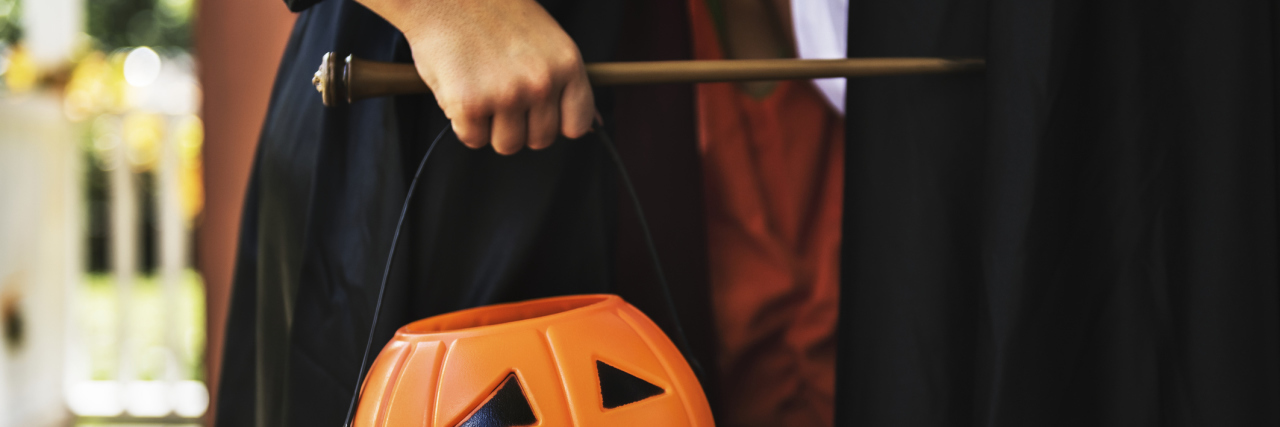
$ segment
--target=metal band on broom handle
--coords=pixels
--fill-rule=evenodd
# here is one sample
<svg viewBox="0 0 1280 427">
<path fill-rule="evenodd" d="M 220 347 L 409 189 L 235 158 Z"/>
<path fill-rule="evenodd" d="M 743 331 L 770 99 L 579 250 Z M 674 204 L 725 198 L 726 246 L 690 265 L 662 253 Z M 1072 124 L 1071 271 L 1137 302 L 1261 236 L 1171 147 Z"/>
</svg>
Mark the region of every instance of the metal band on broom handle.
<svg viewBox="0 0 1280 427">
<path fill-rule="evenodd" d="M 972 58 L 856 58 L 850 59 L 808 60 L 795 59 L 626 62 L 598 63 L 586 64 L 586 72 L 593 86 L 677 83 L 691 83 L 855 77 L 918 74 L 938 74 L 976 71 L 984 68 L 985 60 Z M 342 61 L 332 53 L 324 55 L 322 64 L 312 80 L 327 107 L 371 97 L 407 94 L 429 93 L 429 89 L 419 76 L 413 64 L 370 61 L 348 56 Z"/>
</svg>

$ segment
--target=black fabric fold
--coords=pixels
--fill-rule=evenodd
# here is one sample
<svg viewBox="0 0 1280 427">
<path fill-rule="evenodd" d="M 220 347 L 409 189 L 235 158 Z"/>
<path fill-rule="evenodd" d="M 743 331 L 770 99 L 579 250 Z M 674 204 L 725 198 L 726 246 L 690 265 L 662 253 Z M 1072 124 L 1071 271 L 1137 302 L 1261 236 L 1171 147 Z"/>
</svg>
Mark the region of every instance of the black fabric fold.
<svg viewBox="0 0 1280 427">
<path fill-rule="evenodd" d="M 323 0 L 284 0 L 285 5 L 286 4 L 290 11 L 295 12 L 295 13 L 304 11 L 309 8 L 321 2 Z"/>
<path fill-rule="evenodd" d="M 323 53 L 350 54 L 371 60 L 409 62 L 409 49 L 401 33 L 375 14 L 352 0 L 331 0 L 320 2 L 289 1 L 290 8 L 301 11 L 279 70 L 261 137 L 246 203 L 225 349 L 218 425 L 271 427 L 341 425 L 353 388 L 393 230 L 411 171 L 431 139 L 449 123 L 430 96 L 386 97 L 325 109 L 310 82 Z M 429 161 L 408 216 L 397 261 L 391 275 L 375 342 L 386 342 L 398 327 L 427 316 L 483 305 L 564 294 L 619 293 L 646 312 L 654 312 L 661 302 L 644 298 L 656 285 L 618 286 L 616 275 L 633 270 L 617 267 L 617 230 L 613 166 L 592 141 L 558 141 L 548 149 L 501 156 L 489 150 L 469 150 L 451 135 L 440 143 Z M 549 0 L 542 3 L 577 43 L 586 62 L 606 61 L 614 56 L 623 15 L 622 0 Z M 704 296 L 692 304 L 683 299 L 679 308 L 706 317 L 705 283 L 678 266 L 670 271 L 674 282 L 684 284 L 677 294 Z M 620 120 L 631 127 L 659 127 L 664 114 L 688 113 L 692 104 L 650 111 L 657 121 Z M 611 92 L 597 91 L 597 107 L 607 119 L 613 114 Z M 692 127 L 684 139 L 670 139 L 692 154 Z M 692 330 L 707 331 L 711 326 L 694 318 Z M 690 218 L 659 215 L 658 223 Z M 663 235 L 679 235 L 683 230 L 664 227 Z"/>
<path fill-rule="evenodd" d="M 985 75 L 858 79 L 850 80 L 838 403 L 838 425 L 1145 426 L 1280 424 L 1280 301 L 1277 282 L 1276 185 L 1278 17 L 1274 2 L 1019 1 L 850 1 L 850 56 L 983 56 L 989 61 Z"/>
</svg>

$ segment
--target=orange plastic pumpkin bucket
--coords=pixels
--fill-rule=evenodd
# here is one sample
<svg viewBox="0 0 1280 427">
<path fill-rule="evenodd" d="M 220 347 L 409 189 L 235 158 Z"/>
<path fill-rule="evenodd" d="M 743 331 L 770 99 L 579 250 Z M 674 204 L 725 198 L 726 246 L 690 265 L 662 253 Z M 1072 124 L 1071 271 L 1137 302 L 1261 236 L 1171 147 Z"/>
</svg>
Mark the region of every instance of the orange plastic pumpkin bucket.
<svg viewBox="0 0 1280 427">
<path fill-rule="evenodd" d="M 676 346 L 648 317 L 616 295 L 576 295 L 473 308 L 419 320 L 401 328 L 377 357 L 366 376 L 354 422 L 355 427 L 637 426 L 710 427 L 714 425 L 708 402 L 694 373 Z"/>
</svg>

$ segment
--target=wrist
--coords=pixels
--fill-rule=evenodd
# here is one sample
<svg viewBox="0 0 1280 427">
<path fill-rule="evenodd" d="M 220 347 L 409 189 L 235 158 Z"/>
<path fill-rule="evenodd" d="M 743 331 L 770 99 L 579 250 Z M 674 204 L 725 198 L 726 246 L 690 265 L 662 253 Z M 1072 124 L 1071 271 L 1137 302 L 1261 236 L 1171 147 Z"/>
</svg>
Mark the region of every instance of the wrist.
<svg viewBox="0 0 1280 427">
<path fill-rule="evenodd" d="M 457 0 L 355 0 L 378 15 L 404 34 L 409 40 L 414 40 L 421 36 L 424 28 L 438 27 L 431 22 L 441 13 L 431 10 L 432 6 L 442 1 L 459 1 Z"/>
</svg>

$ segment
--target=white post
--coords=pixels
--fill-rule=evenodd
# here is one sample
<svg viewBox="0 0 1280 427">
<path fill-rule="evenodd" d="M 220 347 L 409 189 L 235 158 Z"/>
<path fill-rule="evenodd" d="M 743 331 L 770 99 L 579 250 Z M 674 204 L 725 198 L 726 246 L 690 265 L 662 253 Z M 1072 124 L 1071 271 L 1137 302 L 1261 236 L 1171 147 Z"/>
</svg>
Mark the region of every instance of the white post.
<svg viewBox="0 0 1280 427">
<path fill-rule="evenodd" d="M 44 126 L 31 143 L 40 146 L 55 147 L 48 165 L 51 181 L 45 190 L 53 201 L 52 208 L 44 222 L 50 223 L 43 237 L 57 243 L 42 243 L 50 248 L 46 254 L 57 271 L 35 279 L 33 297 L 33 313 L 30 334 L 52 342 L 31 351 L 38 352 L 39 364 L 34 361 L 26 373 L 32 376 L 30 385 L 25 386 L 21 392 L 31 397 L 22 409 L 38 415 L 24 420 L 20 425 L 31 426 L 64 425 L 66 404 L 63 394 L 70 359 L 64 359 L 65 351 L 73 347 L 74 340 L 71 331 L 75 290 L 82 281 L 83 239 L 80 207 L 84 197 L 80 164 L 83 154 L 61 109 L 61 96 L 47 90 L 19 109 L 21 113 L 8 115 L 11 120 L 37 123 Z M 23 43 L 41 70 L 57 69 L 68 64 L 84 29 L 85 0 L 25 0 L 22 5 Z M 6 132 L 13 132 L 18 126 L 0 126 Z M 49 404 L 45 405 L 45 395 L 50 395 Z"/>
<path fill-rule="evenodd" d="M 77 39 L 84 27 L 84 0 L 30 0 L 22 2 L 22 21 L 24 33 L 23 42 L 38 65 L 45 69 L 61 66 L 69 60 L 76 46 Z"/>
<path fill-rule="evenodd" d="M 183 218 L 181 202 L 182 198 L 180 182 L 181 159 L 181 149 L 177 131 L 178 119 L 169 115 L 165 123 L 165 130 L 160 149 L 155 180 L 157 200 L 158 236 L 160 279 L 163 291 L 164 311 L 164 337 L 166 350 L 164 379 L 170 400 L 167 405 L 172 409 L 176 402 L 172 401 L 181 376 L 182 350 L 178 326 L 180 322 L 180 289 L 183 272 L 187 265 L 187 232 Z"/>
<path fill-rule="evenodd" d="M 20 99 L 0 99 L 0 190 L 0 259 L 0 298 L 13 309 L 10 320 L 22 328 L 19 336 L 3 338 L 0 347 L 0 395 L 4 396 L 0 414 L 0 426 L 46 427 L 65 424 L 67 415 L 62 397 L 66 285 L 78 278 L 79 255 L 79 202 L 78 147 L 60 108 L 59 99 L 44 94 Z"/>
<path fill-rule="evenodd" d="M 136 351 L 131 333 L 132 315 L 131 305 L 133 285 L 136 278 L 138 243 L 138 200 L 135 180 L 127 154 L 128 148 L 126 141 L 118 140 L 112 151 L 112 167 L 109 174 L 110 210 L 110 255 L 117 293 L 117 337 L 118 352 L 117 395 L 122 407 L 128 407 L 128 386 L 136 379 L 132 359 Z M 121 126 L 119 118 L 115 117 L 112 125 Z M 122 134 L 116 130 L 115 135 Z"/>
</svg>

